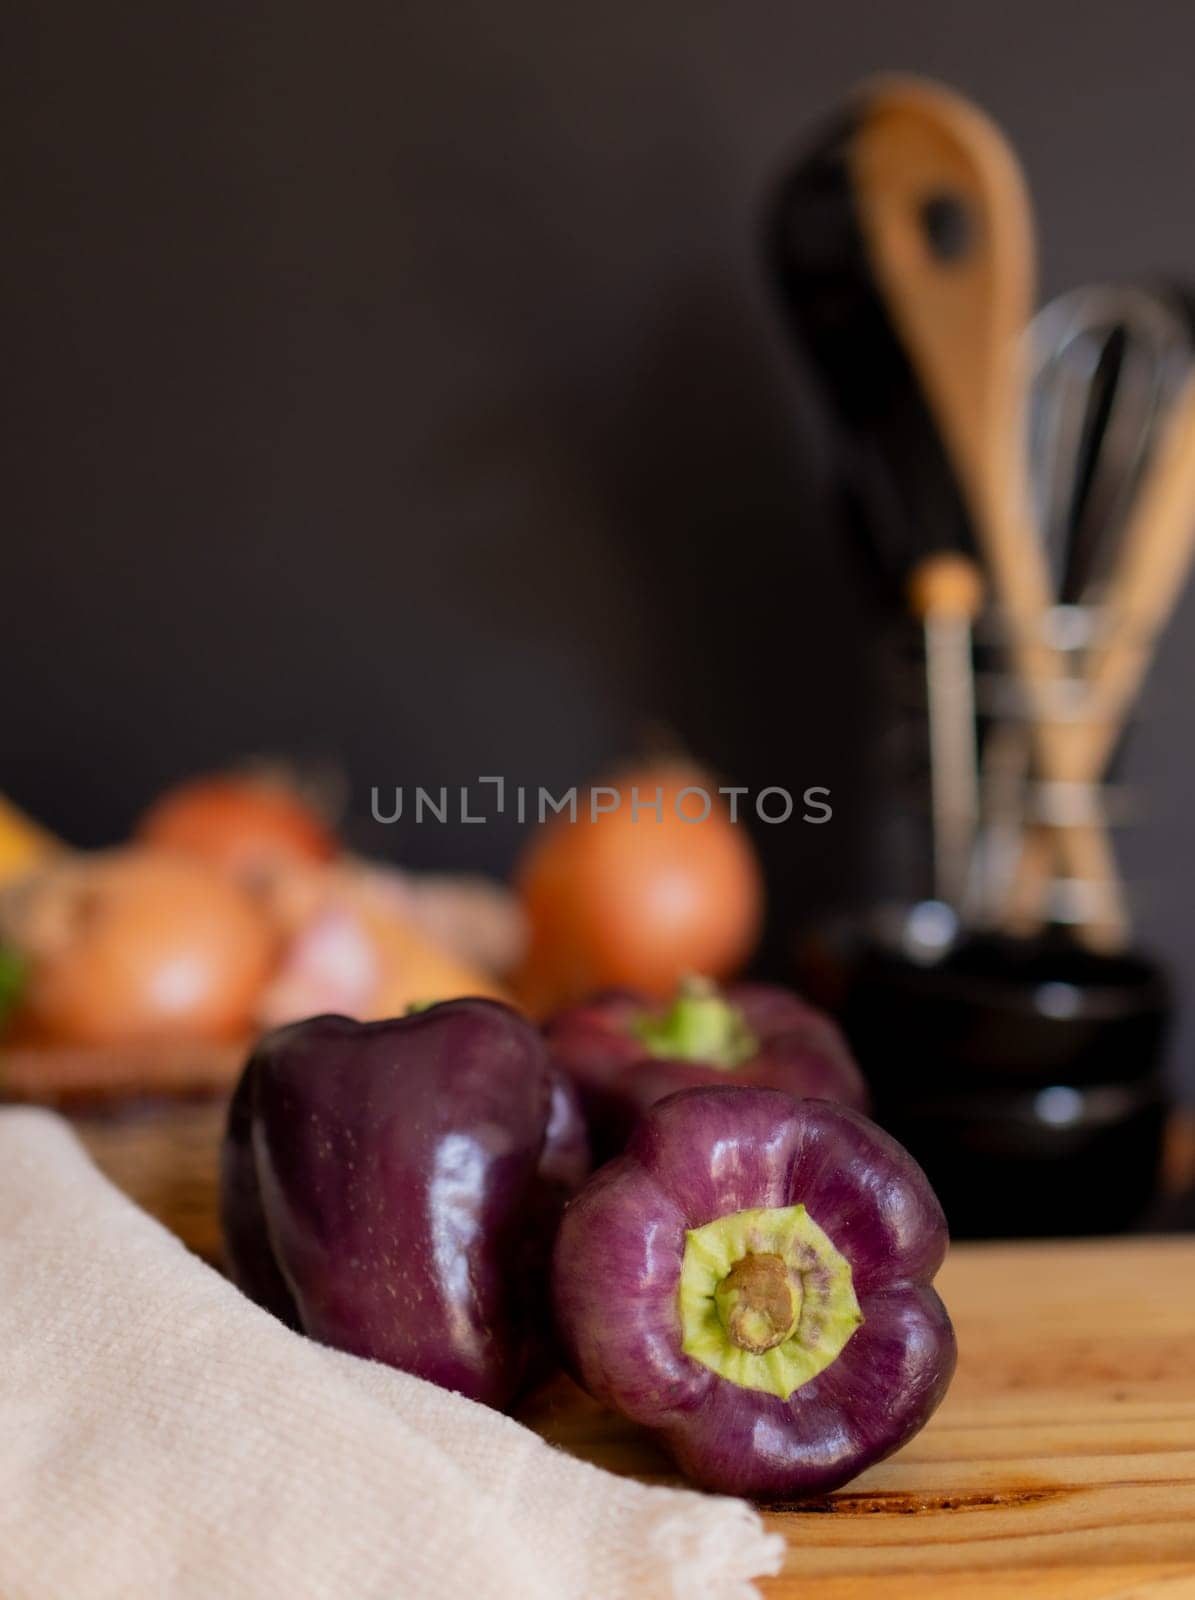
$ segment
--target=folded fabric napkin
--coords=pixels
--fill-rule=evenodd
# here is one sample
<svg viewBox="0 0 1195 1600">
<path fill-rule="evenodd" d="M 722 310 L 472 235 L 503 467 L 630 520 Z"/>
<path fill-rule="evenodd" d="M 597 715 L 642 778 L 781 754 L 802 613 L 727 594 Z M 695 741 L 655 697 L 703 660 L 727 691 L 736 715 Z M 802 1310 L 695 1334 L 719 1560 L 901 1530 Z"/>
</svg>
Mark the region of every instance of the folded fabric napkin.
<svg viewBox="0 0 1195 1600">
<path fill-rule="evenodd" d="M 783 1545 L 744 1503 L 635 1484 L 564 1455 L 509 1418 L 404 1374 L 315 1345 L 264 1314 L 99 1175 L 63 1121 L 44 1111 L 0 1111 L 0 1594 L 7 1600 L 375 1600 L 601 1600 L 755 1596 L 751 1576 L 778 1571 Z"/>
</svg>

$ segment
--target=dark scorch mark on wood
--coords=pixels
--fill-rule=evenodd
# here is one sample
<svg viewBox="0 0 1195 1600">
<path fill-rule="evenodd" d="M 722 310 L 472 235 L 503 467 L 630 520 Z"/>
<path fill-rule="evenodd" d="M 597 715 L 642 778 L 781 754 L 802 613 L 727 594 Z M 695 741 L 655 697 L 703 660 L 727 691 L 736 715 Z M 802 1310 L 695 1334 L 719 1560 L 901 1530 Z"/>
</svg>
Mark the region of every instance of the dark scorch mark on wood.
<svg viewBox="0 0 1195 1600">
<path fill-rule="evenodd" d="M 761 1506 L 762 1510 L 774 1513 L 810 1514 L 911 1516 L 956 1511 L 966 1511 L 1034 1505 L 1049 1501 L 1070 1492 L 1065 1486 L 1021 1488 L 955 1494 L 888 1491 L 868 1493 L 842 1493 L 814 1500 L 769 1502 Z"/>
</svg>

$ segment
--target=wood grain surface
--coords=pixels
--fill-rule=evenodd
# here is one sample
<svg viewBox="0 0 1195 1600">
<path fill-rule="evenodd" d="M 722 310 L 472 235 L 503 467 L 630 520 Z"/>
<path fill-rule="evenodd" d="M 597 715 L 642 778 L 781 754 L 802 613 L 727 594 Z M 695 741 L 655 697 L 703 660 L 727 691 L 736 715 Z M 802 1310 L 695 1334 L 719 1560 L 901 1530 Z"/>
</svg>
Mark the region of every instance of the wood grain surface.
<svg viewBox="0 0 1195 1600">
<path fill-rule="evenodd" d="M 760 1585 L 768 1600 L 1181 1600 L 1195 1600 L 1195 1237 L 955 1246 L 938 1281 L 959 1336 L 959 1368 L 950 1394 L 926 1430 L 897 1456 L 821 1502 L 764 1509 L 768 1522 L 788 1540 L 785 1571 Z M 77 1124 L 100 1166 L 203 1255 L 218 1255 L 214 1167 L 224 1108 L 218 1101 L 177 1108 L 172 1120 L 152 1111 Z M 556 1379 L 525 1403 L 522 1418 L 554 1443 L 615 1471 L 656 1482 L 677 1482 L 667 1460 L 642 1431 L 599 1408 L 564 1378 Z"/>
</svg>

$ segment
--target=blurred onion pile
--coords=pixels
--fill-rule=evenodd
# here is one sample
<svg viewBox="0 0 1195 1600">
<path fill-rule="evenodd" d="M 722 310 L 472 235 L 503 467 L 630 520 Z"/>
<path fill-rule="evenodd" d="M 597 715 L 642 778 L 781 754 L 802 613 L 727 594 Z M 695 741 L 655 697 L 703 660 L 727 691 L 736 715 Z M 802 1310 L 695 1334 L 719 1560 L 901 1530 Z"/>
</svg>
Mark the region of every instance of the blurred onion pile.
<svg viewBox="0 0 1195 1600">
<path fill-rule="evenodd" d="M 683 796 L 696 788 L 716 795 L 717 781 L 689 763 L 670 761 L 627 769 L 606 780 L 601 815 L 582 808 L 531 832 L 512 888 L 474 875 L 419 875 L 348 853 L 322 807 L 284 773 L 228 773 L 195 778 L 165 792 L 149 807 L 124 845 L 95 853 L 71 851 L 3 802 L 0 806 L 0 1018 L 6 1047 L 105 1050 L 184 1044 L 239 1044 L 263 1029 L 328 1011 L 366 1020 L 399 1015 L 411 1006 L 472 994 L 512 1001 L 538 1018 L 606 986 L 632 986 L 648 996 L 664 997 L 686 973 L 726 979 L 742 969 L 754 950 L 761 918 L 763 886 L 749 836 L 715 803 L 699 821 L 684 815 Z"/>
<path fill-rule="evenodd" d="M 243 1038 L 260 1028 L 329 1009 L 364 1018 L 392 1015 L 415 1003 L 459 992 L 503 996 L 502 978 L 522 956 L 524 923 L 515 896 L 499 885 L 475 878 L 420 878 L 346 854 L 330 828 L 293 785 L 281 778 L 231 775 L 195 779 L 163 795 L 140 820 L 128 845 L 102 852 L 69 852 L 9 809 L 0 818 L 0 939 L 15 977 L 6 1038 L 28 1044 L 95 1046 Z"/>
</svg>

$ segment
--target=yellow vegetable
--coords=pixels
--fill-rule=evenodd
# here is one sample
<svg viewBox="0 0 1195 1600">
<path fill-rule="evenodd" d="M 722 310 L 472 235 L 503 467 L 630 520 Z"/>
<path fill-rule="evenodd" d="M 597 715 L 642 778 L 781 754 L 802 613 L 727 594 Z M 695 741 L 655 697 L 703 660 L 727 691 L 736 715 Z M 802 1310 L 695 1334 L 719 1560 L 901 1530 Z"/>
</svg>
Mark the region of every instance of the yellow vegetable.
<svg viewBox="0 0 1195 1600">
<path fill-rule="evenodd" d="M 29 818 L 0 793 L 0 884 L 12 881 L 30 871 L 64 848 L 60 841 Z"/>
</svg>

